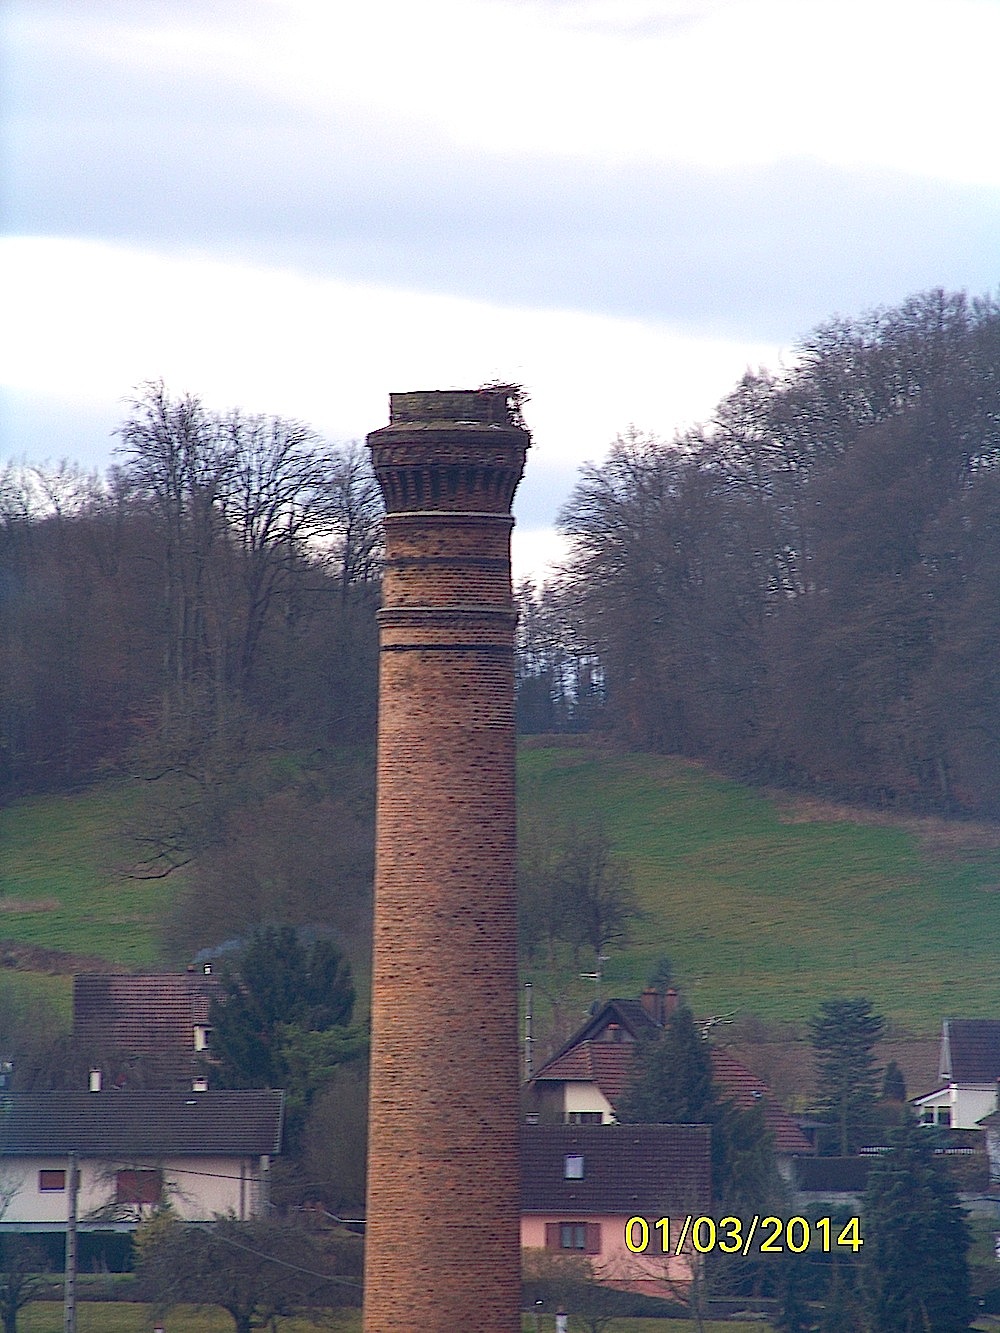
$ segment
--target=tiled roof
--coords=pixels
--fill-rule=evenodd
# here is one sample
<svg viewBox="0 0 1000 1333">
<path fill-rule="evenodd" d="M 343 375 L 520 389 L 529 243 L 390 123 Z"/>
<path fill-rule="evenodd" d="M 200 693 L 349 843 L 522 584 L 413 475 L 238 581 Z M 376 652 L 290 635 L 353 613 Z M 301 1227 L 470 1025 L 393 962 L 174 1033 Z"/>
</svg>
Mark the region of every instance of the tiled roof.
<svg viewBox="0 0 1000 1333">
<path fill-rule="evenodd" d="M 191 1049 L 194 1025 L 207 1025 L 210 1003 L 218 992 L 217 978 L 197 973 L 155 975 L 109 975 L 83 974 L 74 977 L 73 1012 L 74 1037 L 83 1042 L 113 1042 L 118 1049 L 150 1053 L 171 1046 Z"/>
<path fill-rule="evenodd" d="M 609 1027 L 619 1027 L 627 1043 L 635 1040 L 656 1030 L 660 1025 L 651 1018 L 640 1000 L 610 999 L 570 1038 L 550 1060 L 549 1065 L 582 1043 L 605 1033 Z"/>
<path fill-rule="evenodd" d="M 657 1026 L 644 1011 L 640 1001 L 611 1001 L 575 1035 L 535 1076 L 537 1082 L 593 1082 L 613 1107 L 626 1089 L 631 1077 L 634 1041 L 609 1041 L 606 1034 L 610 1025 L 616 1023 L 621 1027 L 634 1023 L 628 1035 L 655 1030 Z M 713 1047 L 711 1053 L 714 1080 L 721 1095 L 735 1103 L 741 1109 L 749 1109 L 759 1100 L 764 1100 L 764 1119 L 774 1138 L 775 1150 L 781 1153 L 798 1154 L 811 1152 L 810 1144 L 787 1111 L 775 1100 L 768 1086 L 725 1050 Z"/>
<path fill-rule="evenodd" d="M 646 1215 L 655 1217 L 706 1210 L 711 1202 L 710 1131 L 706 1125 L 643 1125 L 557 1126 L 524 1126 L 521 1143 L 522 1211 L 537 1213 Z M 583 1156 L 582 1179 L 565 1179 L 565 1158 L 570 1155 Z"/>
<path fill-rule="evenodd" d="M 579 1081 L 595 1083 L 609 1102 L 614 1105 L 629 1083 L 634 1045 L 621 1045 L 595 1041 L 585 1041 L 548 1063 L 536 1077 L 539 1081 Z"/>
<path fill-rule="evenodd" d="M 941 1058 L 941 1076 L 960 1084 L 993 1084 L 1000 1076 L 1000 1020 L 986 1019 L 950 1019 L 944 1019 Z"/>
<path fill-rule="evenodd" d="M 762 1100 L 764 1121 L 773 1135 L 775 1151 L 787 1154 L 810 1154 L 813 1148 L 792 1117 L 781 1104 L 776 1101 L 768 1085 L 752 1073 L 739 1061 L 722 1049 L 714 1048 L 711 1053 L 714 1081 L 721 1094 L 742 1110 L 748 1110 Z"/>
<path fill-rule="evenodd" d="M 218 979 L 199 973 L 152 975 L 111 975 L 87 974 L 74 976 L 73 1011 L 73 1041 L 92 1058 L 99 1053 L 143 1057 L 148 1080 L 166 1087 L 189 1082 L 198 1062 L 194 1047 L 194 1026 L 207 1026 L 210 1005 L 218 990 Z"/>
<path fill-rule="evenodd" d="M 180 1094 L 160 1091 L 13 1094 L 0 1098 L 0 1156 L 79 1153 L 86 1156 L 115 1157 L 129 1154 L 260 1155 L 280 1152 L 284 1093 L 272 1090 L 235 1090 Z"/>
</svg>

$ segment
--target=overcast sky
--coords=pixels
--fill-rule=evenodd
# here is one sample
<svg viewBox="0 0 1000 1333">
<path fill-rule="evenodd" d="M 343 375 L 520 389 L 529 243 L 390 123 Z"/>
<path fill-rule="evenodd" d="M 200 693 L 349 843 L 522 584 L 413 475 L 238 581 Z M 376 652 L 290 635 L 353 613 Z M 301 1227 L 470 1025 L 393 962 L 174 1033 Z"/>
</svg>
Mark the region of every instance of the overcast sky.
<svg viewBox="0 0 1000 1333">
<path fill-rule="evenodd" d="M 778 368 L 817 323 L 898 302 L 929 287 L 997 294 L 1000 251 L 1000 167 L 995 96 L 1000 8 L 994 0 L 411 0 L 0 0 L 3 49 L 3 234 L 0 244 L 0 457 L 67 458 L 104 467 L 133 385 L 162 377 L 173 392 L 195 391 L 210 405 L 298 417 L 336 441 L 357 438 L 387 422 L 390 390 L 475 386 L 498 377 L 524 383 L 535 444 L 517 501 L 516 566 L 524 572 L 553 549 L 548 533 L 583 461 L 598 460 L 629 425 L 664 436 L 705 418 L 748 366 Z"/>
</svg>

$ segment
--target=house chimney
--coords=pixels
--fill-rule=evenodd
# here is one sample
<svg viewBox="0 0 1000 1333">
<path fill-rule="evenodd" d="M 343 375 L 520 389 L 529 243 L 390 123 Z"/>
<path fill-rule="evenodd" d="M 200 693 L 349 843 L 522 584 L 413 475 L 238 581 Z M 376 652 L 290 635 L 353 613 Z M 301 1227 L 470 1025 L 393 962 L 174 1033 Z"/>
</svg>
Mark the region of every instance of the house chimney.
<svg viewBox="0 0 1000 1333">
<path fill-rule="evenodd" d="M 649 1018 L 658 1025 L 662 1025 L 664 1021 L 663 1010 L 663 996 L 657 988 L 651 986 L 644 989 L 640 998 L 644 1010 Z"/>
<path fill-rule="evenodd" d="M 472 391 L 393 393 L 388 424 L 367 437 L 386 507 L 383 600 L 379 615 L 380 651 L 371 1079 L 364 1327 L 367 1333 L 509 1332 L 520 1327 L 518 996 L 516 954 L 513 637 L 515 621 L 510 574 L 511 505 L 530 441 L 508 387 Z"/>
<path fill-rule="evenodd" d="M 674 1014 L 678 1008 L 680 1000 L 678 991 L 672 987 L 665 992 L 663 1007 L 663 1019 L 664 1025 Z"/>
<path fill-rule="evenodd" d="M 93 1093 L 101 1092 L 102 1087 L 102 1074 L 100 1068 L 92 1068 L 89 1073 L 89 1091 Z"/>
</svg>

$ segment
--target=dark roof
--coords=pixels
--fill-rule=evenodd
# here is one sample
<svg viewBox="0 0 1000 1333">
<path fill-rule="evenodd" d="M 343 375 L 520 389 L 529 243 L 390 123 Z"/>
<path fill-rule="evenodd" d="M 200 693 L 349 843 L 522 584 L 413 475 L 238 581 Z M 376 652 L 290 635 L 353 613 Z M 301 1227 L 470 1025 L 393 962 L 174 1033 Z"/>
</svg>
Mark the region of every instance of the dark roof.
<svg viewBox="0 0 1000 1333">
<path fill-rule="evenodd" d="M 535 1075 L 533 1082 L 590 1082 L 595 1084 L 613 1108 L 630 1082 L 636 1040 L 643 1034 L 655 1032 L 660 1025 L 650 1018 L 641 1001 L 610 1000 Z M 775 1151 L 786 1154 L 811 1153 L 811 1146 L 789 1113 L 774 1097 L 769 1087 L 728 1052 L 713 1046 L 711 1052 L 714 1081 L 721 1095 L 744 1111 L 763 1100 L 765 1122 L 773 1135 Z"/>
<path fill-rule="evenodd" d="M 952 1082 L 962 1084 L 992 1084 L 1000 1077 L 1000 1020 L 986 1019 L 964 1019 L 946 1018 L 943 1025 L 940 1074 Z"/>
<path fill-rule="evenodd" d="M 531 1213 L 612 1214 L 657 1216 L 703 1211 L 711 1204 L 710 1129 L 704 1125 L 649 1125 L 523 1126 L 521 1143 L 522 1211 Z M 583 1157 L 583 1179 L 565 1179 L 565 1158 L 575 1154 Z"/>
<path fill-rule="evenodd" d="M 564 1054 L 586 1041 L 606 1036 L 608 1028 L 618 1027 L 626 1044 L 655 1032 L 661 1025 L 647 1011 L 640 1000 L 609 999 L 577 1030 L 543 1068 L 547 1068 Z"/>
<path fill-rule="evenodd" d="M 794 1168 L 797 1188 L 802 1191 L 824 1192 L 863 1193 L 867 1184 L 869 1173 L 879 1160 L 877 1156 L 863 1157 L 839 1157 L 833 1158 L 803 1157 L 796 1162 Z"/>
<path fill-rule="evenodd" d="M 284 1093 L 271 1090 L 234 1090 L 182 1094 L 162 1091 L 60 1092 L 13 1094 L 0 1098 L 0 1155 L 78 1154 L 112 1158 L 131 1153 L 254 1156 L 280 1152 Z"/>
</svg>

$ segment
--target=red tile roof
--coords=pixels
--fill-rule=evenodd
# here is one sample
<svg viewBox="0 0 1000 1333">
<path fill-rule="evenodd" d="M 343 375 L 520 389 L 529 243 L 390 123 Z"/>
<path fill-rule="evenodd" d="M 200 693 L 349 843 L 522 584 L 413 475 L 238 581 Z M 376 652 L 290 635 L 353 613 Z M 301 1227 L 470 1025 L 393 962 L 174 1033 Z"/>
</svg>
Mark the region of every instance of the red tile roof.
<svg viewBox="0 0 1000 1333">
<path fill-rule="evenodd" d="M 749 1110 L 759 1101 L 763 1101 L 765 1123 L 773 1135 L 775 1151 L 788 1154 L 811 1154 L 812 1147 L 789 1113 L 775 1099 L 768 1085 L 758 1078 L 739 1061 L 722 1049 L 713 1048 L 711 1053 L 714 1080 L 721 1094 L 742 1110 Z"/>
<path fill-rule="evenodd" d="M 614 1000 L 585 1025 L 535 1076 L 534 1082 L 589 1082 L 595 1084 L 613 1108 L 630 1081 L 635 1040 L 609 1041 L 606 1036 L 609 1026 L 636 1017 L 635 1034 L 655 1030 L 655 1026 L 642 1014 L 640 1003 Z M 768 1086 L 725 1050 L 712 1046 L 711 1053 L 714 1081 L 722 1097 L 730 1100 L 741 1109 L 749 1109 L 762 1099 L 764 1103 L 764 1119 L 773 1136 L 776 1152 L 790 1154 L 811 1153 L 811 1146 L 788 1112 L 777 1102 Z"/>
<path fill-rule="evenodd" d="M 73 1011 L 73 1034 L 75 1043 L 91 1058 L 100 1054 L 151 1057 L 144 1061 L 147 1074 L 164 1087 L 188 1083 L 201 1064 L 194 1047 L 194 1027 L 208 1025 L 209 1007 L 218 990 L 218 979 L 201 973 L 153 975 L 112 975 L 86 974 L 74 976 Z"/>
</svg>

